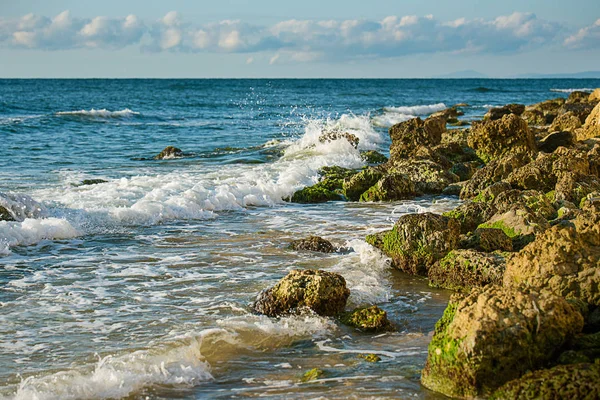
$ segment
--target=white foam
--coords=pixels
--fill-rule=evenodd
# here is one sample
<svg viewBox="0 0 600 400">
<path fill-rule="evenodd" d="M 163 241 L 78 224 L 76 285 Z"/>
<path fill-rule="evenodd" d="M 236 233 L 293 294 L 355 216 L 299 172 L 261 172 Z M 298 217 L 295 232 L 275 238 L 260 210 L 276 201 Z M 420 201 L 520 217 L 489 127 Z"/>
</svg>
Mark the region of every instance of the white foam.
<svg viewBox="0 0 600 400">
<path fill-rule="evenodd" d="M 128 108 L 123 109 L 119 111 L 110 111 L 106 109 L 92 109 L 90 110 L 64 111 L 58 112 L 57 111 L 56 115 L 63 116 L 78 116 L 100 118 L 122 118 L 135 116 L 141 113 L 133 111 Z"/>
<path fill-rule="evenodd" d="M 577 91 L 586 92 L 592 92 L 596 89 L 592 88 L 568 88 L 566 89 L 554 88 L 549 90 L 552 92 L 567 93 L 572 93 Z"/>
<path fill-rule="evenodd" d="M 15 193 L 0 193 L 0 206 L 4 207 L 16 221 L 22 221 L 26 218 L 39 218 L 46 215 L 46 211 L 45 207 L 27 195 Z"/>
<path fill-rule="evenodd" d="M 4 221 L 0 222 L 0 254 L 10 254 L 10 248 L 15 246 L 30 245 L 37 243 L 43 240 L 67 239 L 79 236 L 81 233 L 74 228 L 67 220 L 57 218 L 35 219 L 28 218 L 20 222 L 10 222 Z"/>
<path fill-rule="evenodd" d="M 444 103 L 436 103 L 438 104 L 412 106 L 392 107 L 383 107 L 384 114 L 374 117 L 372 120 L 373 125 L 381 127 L 390 127 L 398 123 L 403 122 L 421 115 L 428 115 L 438 111 L 441 111 L 447 108 Z"/>
<path fill-rule="evenodd" d="M 97 399 L 120 398 L 125 397 L 137 392 L 142 388 L 157 385 L 164 385 L 175 384 L 179 386 L 192 386 L 213 379 L 210 373 L 210 365 L 204 361 L 200 352 L 201 342 L 201 337 L 188 339 L 186 344 L 179 344 L 170 348 L 162 346 L 157 349 L 142 350 L 119 356 L 107 356 L 103 358 L 91 369 L 77 368 L 39 377 L 31 376 L 21 382 L 12 399 L 17 400 L 28 400 L 33 399 L 40 400 Z"/>
</svg>

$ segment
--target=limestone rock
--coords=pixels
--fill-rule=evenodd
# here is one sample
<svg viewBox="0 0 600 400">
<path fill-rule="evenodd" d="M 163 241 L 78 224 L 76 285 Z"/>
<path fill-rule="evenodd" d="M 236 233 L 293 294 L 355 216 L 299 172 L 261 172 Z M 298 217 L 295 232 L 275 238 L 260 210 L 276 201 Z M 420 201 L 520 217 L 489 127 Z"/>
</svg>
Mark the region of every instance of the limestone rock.
<svg viewBox="0 0 600 400">
<path fill-rule="evenodd" d="M 489 285 L 482 289 L 475 288 L 468 297 L 461 300 L 455 298 L 451 300 L 441 320 L 437 323 L 434 335 L 429 347 L 428 356 L 421 381 L 425 387 L 451 397 L 478 398 L 487 396 L 504 383 L 520 377 L 527 371 L 541 367 L 552 358 L 561 346 L 583 328 L 583 317 L 564 299 L 549 293 L 528 293 L 512 288 Z"/>
<path fill-rule="evenodd" d="M 460 232 L 463 233 L 473 232 L 478 226 L 488 220 L 496 213 L 496 209 L 488 203 L 480 202 L 465 202 L 455 209 L 443 214 L 445 216 L 456 219 L 460 225 Z"/>
<path fill-rule="evenodd" d="M 538 142 L 538 149 L 543 152 L 547 153 L 551 153 L 561 146 L 566 147 L 571 147 L 574 143 L 574 138 L 573 134 L 569 131 L 560 131 L 551 133 L 546 136 Z"/>
<path fill-rule="evenodd" d="M 380 164 L 384 163 L 388 161 L 388 159 L 386 156 L 379 152 L 374 150 L 367 150 L 365 151 L 361 151 L 360 153 L 361 157 L 366 163 L 371 164 Z"/>
<path fill-rule="evenodd" d="M 428 268 L 436 261 L 442 258 L 450 251 L 456 248 L 458 243 L 460 227 L 458 222 L 454 219 L 431 213 L 405 215 L 399 218 L 392 230 L 387 231 L 367 236 L 366 241 L 373 246 L 381 250 L 392 259 L 392 266 L 410 274 L 426 276 Z"/>
<path fill-rule="evenodd" d="M 429 118 L 424 121 L 419 118 L 415 118 L 395 125 L 390 128 L 389 132 L 392 142 L 390 149 L 390 159 L 395 160 L 403 160 L 411 157 L 415 150 L 422 146 L 435 146 L 441 142 L 442 133 L 446 131 L 445 122 L 445 118 L 441 117 Z"/>
<path fill-rule="evenodd" d="M 579 103 L 583 102 L 587 103 L 590 96 L 590 93 L 581 91 L 573 91 L 568 97 L 565 102 L 566 104 L 575 103 Z"/>
<path fill-rule="evenodd" d="M 576 132 L 577 140 L 581 141 L 596 137 L 600 137 L 600 101 L 594 108 L 589 115 L 586 120 L 581 130 Z"/>
<path fill-rule="evenodd" d="M 495 228 L 477 228 L 465 243 L 466 248 L 469 248 L 485 252 L 501 251 L 506 252 L 511 252 L 513 249 L 512 239 L 501 229 Z"/>
<path fill-rule="evenodd" d="M 600 102 L 600 88 L 597 88 L 589 95 L 588 100 L 589 103 L 596 103 Z"/>
<path fill-rule="evenodd" d="M 405 175 L 409 180 L 413 182 L 416 194 L 439 194 L 449 185 L 457 182 L 461 179 L 454 174 L 446 170 L 440 165 L 432 161 L 426 160 L 406 160 L 396 162 L 389 166 L 389 173 L 395 173 Z"/>
<path fill-rule="evenodd" d="M 496 120 L 501 119 L 504 115 L 513 114 L 520 116 L 525 110 L 525 106 L 521 104 L 509 104 L 502 107 L 497 107 L 489 109 L 487 113 L 485 114 L 484 119 L 491 120 Z"/>
<path fill-rule="evenodd" d="M 309 236 L 308 238 L 292 241 L 290 245 L 290 248 L 297 251 L 302 250 L 318 252 L 327 253 L 331 253 L 335 252 L 335 248 L 329 241 L 317 236 Z"/>
<path fill-rule="evenodd" d="M 582 126 L 582 122 L 580 121 L 579 117 L 572 112 L 568 112 L 561 115 L 556 118 L 553 122 L 550 128 L 550 132 L 565 131 L 570 131 L 570 132 L 574 131 Z"/>
<path fill-rule="evenodd" d="M 320 270 L 293 270 L 273 287 L 260 293 L 253 305 L 253 309 L 259 313 L 274 317 L 300 311 L 304 308 L 308 308 L 320 316 L 335 316 L 343 311 L 350 293 L 344 278 L 338 274 Z"/>
<path fill-rule="evenodd" d="M 391 173 L 386 175 L 373 186 L 361 195 L 360 200 L 362 202 L 393 201 L 413 198 L 416 194 L 414 183 L 406 175 L 397 173 Z"/>
</svg>

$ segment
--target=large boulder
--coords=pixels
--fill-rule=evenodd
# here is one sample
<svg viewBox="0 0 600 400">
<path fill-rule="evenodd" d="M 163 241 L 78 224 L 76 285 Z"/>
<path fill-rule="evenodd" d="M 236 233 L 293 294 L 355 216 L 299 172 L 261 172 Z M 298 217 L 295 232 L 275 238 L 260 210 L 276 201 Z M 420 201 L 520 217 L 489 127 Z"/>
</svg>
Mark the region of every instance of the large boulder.
<svg viewBox="0 0 600 400">
<path fill-rule="evenodd" d="M 520 152 L 532 153 L 536 151 L 535 137 L 525 121 L 513 114 L 504 115 L 500 120 L 474 122 L 468 140 L 469 146 L 476 150 L 477 155 L 486 163 L 510 153 L 512 154 Z"/>
<path fill-rule="evenodd" d="M 508 382 L 493 393 L 490 399 L 497 400 L 513 399 L 518 400 L 551 399 L 588 400 L 600 398 L 600 364 L 580 363 L 582 364 L 562 365 L 549 369 L 545 369 L 531 372 L 518 379 Z"/>
<path fill-rule="evenodd" d="M 502 158 L 494 160 L 475 172 L 471 179 L 465 185 L 461 191 L 460 196 L 461 199 L 471 199 L 477 196 L 483 190 L 491 185 L 508 177 L 513 171 L 517 170 L 526 165 L 531 161 L 531 157 L 526 153 L 516 153 L 514 154 L 509 154 Z"/>
<path fill-rule="evenodd" d="M 460 232 L 460 225 L 455 219 L 432 213 L 423 213 L 421 214 L 410 214 L 400 217 L 391 230 L 367 236 L 366 241 L 373 246 L 379 249 L 392 259 L 392 266 L 405 272 L 412 274 L 426 276 L 428 268 L 438 260 L 442 258 L 450 251 L 456 248 L 458 243 Z"/>
<path fill-rule="evenodd" d="M 326 253 L 331 253 L 335 252 L 335 248 L 332 243 L 318 236 L 309 236 L 308 238 L 296 240 L 290 243 L 290 248 L 297 251 L 310 251 Z"/>
<path fill-rule="evenodd" d="M 392 143 L 390 149 L 390 159 L 395 160 L 401 160 L 410 158 L 417 149 L 422 146 L 434 146 L 440 143 L 442 135 L 446 130 L 446 121 L 444 117 L 429 118 L 424 121 L 419 118 L 415 118 L 395 125 L 389 129 L 389 133 Z"/>
<path fill-rule="evenodd" d="M 516 206 L 533 213 L 539 218 L 550 220 L 556 218 L 557 214 L 557 210 L 555 204 L 555 196 L 553 192 L 544 193 L 536 190 L 526 190 L 522 191 L 517 189 L 510 189 L 498 194 L 494 199 L 492 204 L 498 212 L 503 213 L 512 209 Z"/>
<path fill-rule="evenodd" d="M 425 387 L 451 397 L 478 398 L 487 396 L 504 383 L 522 376 L 527 371 L 541 367 L 553 357 L 561 346 L 582 329 L 583 321 L 581 314 L 564 299 L 549 293 L 530 293 L 494 285 L 489 285 L 482 289 L 474 288 L 470 295 L 462 300 L 455 298 L 451 300 L 442 318 L 436 325 L 434 335 L 428 350 L 428 356 L 421 380 Z"/>
<path fill-rule="evenodd" d="M 273 287 L 259 293 L 252 307 L 258 313 L 273 317 L 298 312 L 308 308 L 320 316 L 334 316 L 343 312 L 350 292 L 346 285 L 345 279 L 340 274 L 319 270 L 293 270 Z"/>
<path fill-rule="evenodd" d="M 496 213 L 496 209 L 490 204 L 483 202 L 475 202 L 467 201 L 462 204 L 453 210 L 445 213 L 443 215 L 457 220 L 460 225 L 460 232 L 463 233 L 473 232 L 478 226 L 488 220 Z"/>
<path fill-rule="evenodd" d="M 386 175 L 360 196 L 360 201 L 363 202 L 391 201 L 408 199 L 412 198 L 416 195 L 415 186 L 408 176 L 398 173 L 391 173 Z"/>
<path fill-rule="evenodd" d="M 547 289 L 559 295 L 569 298 L 575 298 L 596 306 L 600 305 L 600 213 L 585 212 L 574 220 L 563 222 L 549 229 L 508 260 L 507 267 L 504 277 L 504 285 L 508 287 L 530 287 L 538 290 Z"/>
<path fill-rule="evenodd" d="M 559 111 L 559 115 L 570 113 L 574 115 L 579 119 L 581 124 L 583 124 L 594 108 L 595 104 L 584 102 L 579 103 L 569 103 L 562 106 Z"/>
<path fill-rule="evenodd" d="M 469 293 L 473 287 L 482 287 L 491 284 L 501 284 L 505 266 L 505 260 L 503 256 L 495 253 L 486 253 L 473 250 L 453 250 L 442 259 L 429 268 L 428 272 L 429 286 Z"/>
<path fill-rule="evenodd" d="M 586 140 L 591 138 L 600 137 L 600 101 L 594 108 L 589 115 L 585 121 L 585 123 L 582 128 L 576 132 L 576 136 L 578 141 Z"/>
</svg>

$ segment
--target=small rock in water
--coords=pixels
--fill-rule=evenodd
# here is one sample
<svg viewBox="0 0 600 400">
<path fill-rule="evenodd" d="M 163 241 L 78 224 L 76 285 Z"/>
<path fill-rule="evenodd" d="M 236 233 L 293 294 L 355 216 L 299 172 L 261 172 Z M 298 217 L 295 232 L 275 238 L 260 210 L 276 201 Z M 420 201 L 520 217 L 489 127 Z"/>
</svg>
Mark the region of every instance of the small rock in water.
<svg viewBox="0 0 600 400">
<path fill-rule="evenodd" d="M 5 208 L 1 206 L 0 207 L 0 221 L 14 221 L 14 218 L 10 212 Z"/>
<path fill-rule="evenodd" d="M 323 370 L 316 368 L 314 368 L 304 373 L 302 377 L 301 382 L 308 382 L 313 381 L 318 379 L 324 374 Z"/>
<path fill-rule="evenodd" d="M 259 293 L 252 307 L 256 312 L 273 317 L 291 313 L 297 313 L 305 309 L 309 309 L 319 315 L 324 316 L 334 316 L 343 312 L 350 293 L 345 280 L 341 275 L 321 270 L 293 270 L 274 286 Z"/>
<path fill-rule="evenodd" d="M 107 183 L 108 181 L 101 179 L 88 179 L 81 181 L 81 183 L 75 186 L 97 185 L 95 184 Z"/>
<path fill-rule="evenodd" d="M 363 359 L 368 362 L 375 363 L 381 361 L 381 358 L 375 354 L 359 354 L 358 357 Z"/>
<path fill-rule="evenodd" d="M 155 158 L 156 159 L 158 160 L 167 159 L 179 158 L 184 156 L 184 154 L 181 149 L 177 148 L 173 146 L 168 146 L 160 152 Z"/>
<path fill-rule="evenodd" d="M 345 324 L 369 332 L 376 332 L 389 331 L 393 329 L 392 323 L 388 320 L 386 312 L 377 306 L 371 306 L 373 307 L 359 308 L 343 316 L 341 321 Z"/>
<path fill-rule="evenodd" d="M 335 252 L 334 246 L 328 241 L 320 237 L 316 236 L 310 236 L 310 237 L 303 239 L 293 241 L 289 246 L 294 250 L 304 250 L 318 252 L 327 253 L 331 253 Z"/>
</svg>

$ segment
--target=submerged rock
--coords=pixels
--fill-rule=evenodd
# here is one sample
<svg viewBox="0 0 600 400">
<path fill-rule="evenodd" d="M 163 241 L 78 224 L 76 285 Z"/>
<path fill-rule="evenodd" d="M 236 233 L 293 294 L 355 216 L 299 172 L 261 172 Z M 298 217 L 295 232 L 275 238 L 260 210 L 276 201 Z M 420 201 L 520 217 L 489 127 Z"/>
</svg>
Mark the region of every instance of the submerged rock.
<svg viewBox="0 0 600 400">
<path fill-rule="evenodd" d="M 292 241 L 290 245 L 290 248 L 298 251 L 303 250 L 326 253 L 331 253 L 335 252 L 335 248 L 329 241 L 317 236 L 310 236 L 310 237 L 303 239 Z"/>
<path fill-rule="evenodd" d="M 583 328 L 583 319 L 581 315 L 563 298 L 547 293 L 528 293 L 515 289 L 491 285 L 481 289 L 476 287 L 467 298 L 452 298 L 442 318 L 436 325 L 434 335 L 428 350 L 428 356 L 421 380 L 425 387 L 452 397 L 470 398 L 487 396 L 504 383 L 519 377 L 529 370 L 539 368 L 552 358 L 560 347 Z"/>
<path fill-rule="evenodd" d="M 430 286 L 469 293 L 473 287 L 482 287 L 491 284 L 501 284 L 505 265 L 504 257 L 498 254 L 492 253 L 485 253 L 473 250 L 454 250 L 429 268 L 428 275 Z"/>
<path fill-rule="evenodd" d="M 82 181 L 76 186 L 82 186 L 93 185 L 105 183 L 109 182 L 103 179 L 87 179 Z"/>
<path fill-rule="evenodd" d="M 359 354 L 358 357 L 363 359 L 368 362 L 375 363 L 381 361 L 381 358 L 375 354 Z"/>
<path fill-rule="evenodd" d="M 343 311 L 350 293 L 344 278 L 338 274 L 320 270 L 293 270 L 273 287 L 259 293 L 252 307 L 256 312 L 273 317 L 297 312 L 307 308 L 319 315 L 326 316 L 334 316 L 339 314 Z"/>
<path fill-rule="evenodd" d="M 508 382 L 493 393 L 491 399 L 497 400 L 512 399 L 518 400 L 551 399 L 587 400 L 600 398 L 600 364 L 581 363 L 579 364 L 567 365 L 531 372 L 518 379 Z"/>
<path fill-rule="evenodd" d="M 392 230 L 366 236 L 366 242 L 379 249 L 392 259 L 392 266 L 410 274 L 426 276 L 428 268 L 438 260 L 442 258 L 450 251 L 456 248 L 459 240 L 460 228 L 459 224 L 455 219 L 431 213 L 405 215 L 399 218 Z"/>
<path fill-rule="evenodd" d="M 519 117 L 513 114 L 508 114 L 497 120 L 491 121 L 479 121 L 472 124 L 471 132 L 468 138 L 468 143 L 476 152 L 479 157 L 486 163 L 510 153 L 514 154 L 519 152 L 532 153 L 536 151 L 536 146 L 534 136 L 526 122 Z"/>
<path fill-rule="evenodd" d="M 529 287 L 537 290 L 548 289 L 557 294 L 569 298 L 575 298 L 596 306 L 600 305 L 600 214 L 586 212 L 571 222 L 563 222 L 547 230 L 508 261 L 503 284 L 508 287 Z"/>
<path fill-rule="evenodd" d="M 342 322 L 347 325 L 367 332 L 380 332 L 393 330 L 393 326 L 387 317 L 387 313 L 376 306 L 370 306 L 372 307 L 358 308 L 351 312 L 344 314 L 341 319 Z"/>
<path fill-rule="evenodd" d="M 155 155 L 155 159 L 159 160 L 166 159 L 171 159 L 184 157 L 184 154 L 182 150 L 173 146 L 168 146 L 160 152 L 156 157 Z"/>
</svg>

